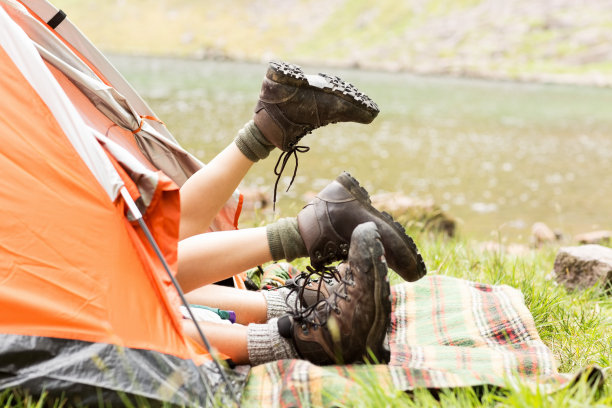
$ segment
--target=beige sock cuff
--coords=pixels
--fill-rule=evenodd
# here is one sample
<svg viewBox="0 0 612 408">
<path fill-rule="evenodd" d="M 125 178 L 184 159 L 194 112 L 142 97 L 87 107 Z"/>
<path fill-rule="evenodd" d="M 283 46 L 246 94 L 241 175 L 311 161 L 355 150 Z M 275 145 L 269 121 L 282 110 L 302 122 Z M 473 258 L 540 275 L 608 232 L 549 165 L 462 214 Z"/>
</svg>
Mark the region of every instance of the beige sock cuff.
<svg viewBox="0 0 612 408">
<path fill-rule="evenodd" d="M 253 366 L 282 359 L 298 358 L 298 355 L 293 346 L 290 340 L 284 338 L 278 333 L 277 318 L 269 320 L 266 324 L 249 324 L 247 327 L 247 345 L 249 361 Z"/>
<path fill-rule="evenodd" d="M 280 317 L 288 313 L 291 307 L 295 307 L 295 300 L 297 296 L 296 292 L 284 287 L 278 289 L 264 290 L 260 291 L 266 300 L 267 308 L 267 319 L 270 319 Z"/>
<path fill-rule="evenodd" d="M 279 317 L 287 313 L 288 308 L 285 302 L 285 297 L 280 290 L 262 290 L 261 292 L 264 297 L 266 301 L 267 311 L 267 319 L 269 320 L 276 317 Z"/>
</svg>

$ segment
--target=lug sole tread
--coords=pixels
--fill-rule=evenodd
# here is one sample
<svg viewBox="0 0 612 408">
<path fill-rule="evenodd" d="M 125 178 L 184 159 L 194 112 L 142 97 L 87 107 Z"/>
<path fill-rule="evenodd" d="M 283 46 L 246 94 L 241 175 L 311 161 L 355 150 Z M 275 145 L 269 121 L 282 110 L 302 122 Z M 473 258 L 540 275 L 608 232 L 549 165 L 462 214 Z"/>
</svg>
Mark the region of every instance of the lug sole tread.
<svg viewBox="0 0 612 408">
<path fill-rule="evenodd" d="M 371 257 L 375 274 L 374 279 L 374 296 L 376 308 L 375 318 L 375 322 L 382 322 L 382 328 L 380 324 L 373 324 L 366 338 L 366 348 L 371 351 L 378 361 L 371 361 L 370 356 L 364 356 L 364 360 L 374 363 L 385 363 L 389 361 L 389 353 L 384 347 L 384 338 L 388 330 L 390 323 L 391 308 L 390 295 L 391 297 L 387 276 L 387 269 L 383 262 L 384 251 L 379 234 L 376 234 L 377 245 L 372 248 L 371 253 Z M 380 337 L 382 332 L 382 339 Z"/>
<path fill-rule="evenodd" d="M 365 188 L 361 186 L 359 182 L 347 172 L 345 172 L 336 179 L 336 180 L 346 188 L 361 202 L 365 205 L 368 211 L 382 219 L 393 229 L 397 232 L 407 246 L 415 254 L 417 267 L 417 276 L 411 278 L 412 282 L 419 279 L 426 275 L 427 271 L 425 263 L 413 239 L 407 235 L 402 225 L 394 219 L 391 215 L 386 212 L 381 212 L 372 206 L 369 194 Z"/>
<path fill-rule="evenodd" d="M 331 93 L 356 105 L 364 106 L 367 111 L 374 117 L 379 113 L 379 109 L 376 103 L 365 94 L 361 92 L 352 84 L 343 80 L 339 77 L 321 73 L 317 74 L 324 78 L 331 86 L 322 88 L 324 92 Z M 269 69 L 273 72 L 271 79 L 277 82 L 298 87 L 310 87 L 315 88 L 310 85 L 304 73 L 299 65 L 275 61 L 270 63 Z M 317 90 L 321 90 L 321 88 L 316 88 Z"/>
</svg>

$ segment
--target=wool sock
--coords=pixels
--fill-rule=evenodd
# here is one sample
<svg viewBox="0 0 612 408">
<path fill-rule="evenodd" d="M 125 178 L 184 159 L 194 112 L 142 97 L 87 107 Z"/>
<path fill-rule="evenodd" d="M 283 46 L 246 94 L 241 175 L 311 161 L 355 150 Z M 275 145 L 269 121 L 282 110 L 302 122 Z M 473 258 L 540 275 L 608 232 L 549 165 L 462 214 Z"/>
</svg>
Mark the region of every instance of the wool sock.
<svg viewBox="0 0 612 408">
<path fill-rule="evenodd" d="M 262 159 L 265 159 L 275 147 L 275 146 L 268 141 L 255 125 L 253 120 L 251 120 L 238 132 L 238 136 L 234 140 L 234 141 L 240 151 L 251 161 L 256 162 Z"/>
<path fill-rule="evenodd" d="M 282 359 L 299 358 L 297 353 L 290 340 L 283 337 L 279 334 L 277 322 L 278 318 L 273 318 L 265 324 L 249 324 L 247 327 L 247 344 L 249 360 L 252 366 Z"/>
<path fill-rule="evenodd" d="M 285 259 L 291 261 L 297 258 L 308 256 L 308 252 L 303 241 L 298 228 L 297 218 L 282 218 L 277 221 L 267 225 L 266 229 L 268 242 L 270 250 L 273 260 L 278 260 Z"/>
<path fill-rule="evenodd" d="M 289 312 L 290 308 L 288 305 L 294 306 L 296 300 L 297 292 L 284 287 L 278 288 L 280 289 L 264 290 L 260 291 L 266 300 L 267 308 L 267 320 L 279 317 Z"/>
</svg>

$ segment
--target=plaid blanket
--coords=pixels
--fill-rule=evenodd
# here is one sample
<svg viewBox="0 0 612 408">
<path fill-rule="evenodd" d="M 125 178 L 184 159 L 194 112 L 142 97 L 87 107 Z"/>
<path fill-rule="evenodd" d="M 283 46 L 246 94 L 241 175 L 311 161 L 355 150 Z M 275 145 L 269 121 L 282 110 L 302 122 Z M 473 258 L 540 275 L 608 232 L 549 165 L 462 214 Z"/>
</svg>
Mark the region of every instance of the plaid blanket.
<svg viewBox="0 0 612 408">
<path fill-rule="evenodd" d="M 532 381 L 536 386 L 557 388 L 569 382 L 571 377 L 557 373 L 553 355 L 540 339 L 533 320 L 520 291 L 505 285 L 497 286 L 481 284 L 439 275 L 432 275 L 413 283 L 404 283 L 392 287 L 392 319 L 388 338 L 391 351 L 391 362 L 387 365 L 360 365 L 319 367 L 303 360 L 282 360 L 252 368 L 242 398 L 243 406 L 328 406 L 368 387 L 362 386 L 376 381 L 385 390 L 412 390 L 419 387 L 438 388 L 473 386 L 486 384 L 507 387 L 510 381 L 521 379 Z"/>
</svg>

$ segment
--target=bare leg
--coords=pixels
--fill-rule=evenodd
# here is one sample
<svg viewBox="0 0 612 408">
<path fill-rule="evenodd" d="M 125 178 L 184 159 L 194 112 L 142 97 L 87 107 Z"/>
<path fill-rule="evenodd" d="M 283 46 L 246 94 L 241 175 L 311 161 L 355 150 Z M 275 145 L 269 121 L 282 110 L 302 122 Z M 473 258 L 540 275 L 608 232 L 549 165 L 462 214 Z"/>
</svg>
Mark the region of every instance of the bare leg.
<svg viewBox="0 0 612 408">
<path fill-rule="evenodd" d="M 240 273 L 252 267 L 272 260 L 265 227 L 217 232 L 196 235 L 178 242 L 178 272 L 176 278 L 185 292 L 189 292 L 199 287 L 213 283 Z"/>
<path fill-rule="evenodd" d="M 208 322 L 197 322 L 211 344 L 215 348 L 222 353 L 228 356 L 237 364 L 249 364 L 247 336 L 247 327 L 239 324 L 234 324 L 230 325 Z M 196 341 L 201 344 L 201 340 L 193 321 L 189 320 L 183 320 L 183 327 L 187 335 Z"/>
<path fill-rule="evenodd" d="M 206 232 L 213 219 L 230 197 L 253 164 L 238 148 L 235 143 L 231 143 L 202 169 L 187 180 L 180 190 L 181 200 L 181 214 L 179 238 L 181 240 L 194 235 Z"/>
<path fill-rule="evenodd" d="M 208 285 L 203 287 L 196 289 L 186 294 L 187 300 L 191 303 L 209 306 L 225 310 L 231 310 L 236 311 L 237 323 L 241 324 L 256 323 L 265 323 L 267 319 L 267 305 L 264 296 L 259 292 L 248 291 L 217 285 Z"/>
</svg>

